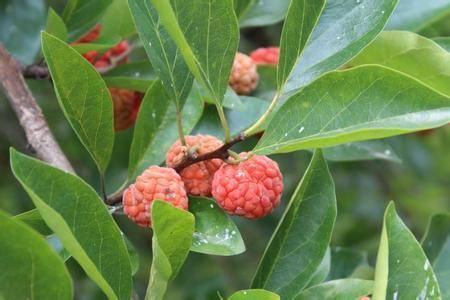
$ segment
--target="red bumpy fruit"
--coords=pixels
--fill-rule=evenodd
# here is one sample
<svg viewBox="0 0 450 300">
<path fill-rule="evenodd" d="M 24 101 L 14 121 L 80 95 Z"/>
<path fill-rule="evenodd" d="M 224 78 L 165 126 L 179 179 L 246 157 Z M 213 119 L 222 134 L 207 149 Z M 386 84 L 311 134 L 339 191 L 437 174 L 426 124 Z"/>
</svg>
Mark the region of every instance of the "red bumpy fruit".
<svg viewBox="0 0 450 300">
<path fill-rule="evenodd" d="M 204 161 L 188 166 L 179 173 L 185 185 L 188 194 L 200 196 L 211 196 L 211 185 L 213 177 L 216 171 L 222 166 L 223 162 L 221 159 L 213 159 Z M 173 144 L 166 155 L 166 165 L 170 167 L 174 167 L 182 161 L 187 154 L 187 151 L 191 151 L 190 155 L 202 155 L 213 151 L 219 148 L 223 145 L 222 141 L 213 136 L 207 135 L 198 135 L 194 136 L 185 136 L 187 147 L 183 147 L 179 141 Z"/>
<path fill-rule="evenodd" d="M 270 47 L 266 48 L 259 48 L 251 52 L 250 56 L 257 65 L 276 65 L 278 64 L 279 56 L 279 48 L 277 47 Z"/>
<path fill-rule="evenodd" d="M 110 87 L 109 88 L 113 102 L 114 112 L 114 123 L 115 131 L 121 131 L 126 129 L 132 126 L 135 122 L 139 108 L 143 98 L 143 94 L 139 92 L 129 90 Z"/>
<path fill-rule="evenodd" d="M 238 52 L 236 55 L 229 80 L 229 84 L 236 93 L 242 95 L 247 95 L 251 93 L 257 86 L 259 79 L 259 74 L 258 76 L 256 65 L 250 57 L 242 53 Z"/>
<path fill-rule="evenodd" d="M 164 168 L 156 166 L 151 166 L 138 176 L 135 183 L 129 186 L 125 191 L 123 195 L 123 207 L 126 215 L 140 226 L 147 227 L 151 227 L 151 204 L 156 199 L 168 202 L 178 208 L 187 210 L 188 206 L 188 200 L 183 182 L 178 174 L 172 168 Z"/>
<path fill-rule="evenodd" d="M 224 164 L 215 174 L 212 184 L 212 194 L 220 206 L 226 211 L 231 214 L 239 215 L 251 219 L 257 219 L 265 216 L 271 213 L 275 207 L 279 204 L 283 188 L 283 178 L 277 163 L 266 156 L 253 155 L 250 159 L 235 165 L 231 164 Z M 241 153 L 240 156 L 245 157 L 247 153 Z"/>
</svg>

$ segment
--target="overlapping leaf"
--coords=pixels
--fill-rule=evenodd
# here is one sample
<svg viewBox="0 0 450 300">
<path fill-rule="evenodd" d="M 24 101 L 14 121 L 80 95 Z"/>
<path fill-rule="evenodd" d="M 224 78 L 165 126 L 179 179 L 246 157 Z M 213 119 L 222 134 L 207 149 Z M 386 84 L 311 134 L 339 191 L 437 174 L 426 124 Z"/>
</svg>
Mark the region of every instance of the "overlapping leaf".
<svg viewBox="0 0 450 300">
<path fill-rule="evenodd" d="M 265 1 L 257 0 L 250 0 L 252 1 L 244 0 L 235 0 L 235 2 L 238 2 L 240 9 L 236 12 L 240 13 L 238 14 L 239 22 L 241 27 L 250 27 L 265 26 L 277 23 L 284 19 L 289 6 L 290 0 Z"/>
<path fill-rule="evenodd" d="M 176 112 L 175 107 L 169 100 L 167 95 L 164 90 L 160 81 L 156 81 L 147 92 L 141 105 L 136 122 L 133 139 L 130 151 L 128 174 L 128 179 L 131 181 L 146 168 L 151 165 L 157 165 L 164 161 L 166 152 L 170 147 L 178 138 L 176 122 Z M 202 115 L 203 109 L 203 103 L 198 94 L 193 91 L 187 101 L 182 112 L 183 120 L 183 127 L 186 134 L 192 130 Z"/>
<path fill-rule="evenodd" d="M 50 7 L 48 13 L 45 29 L 46 32 L 62 40 L 62 41 L 66 41 L 68 37 L 68 32 L 64 22 L 60 16 Z"/>
<path fill-rule="evenodd" d="M 5 213 L 0 212 L 0 270 L 0 297 L 3 299 L 72 299 L 73 295 L 72 281 L 70 275 L 63 262 L 40 235 L 16 219 L 8 217 Z"/>
<path fill-rule="evenodd" d="M 150 274 L 150 279 L 146 295 L 146 299 L 162 299 L 167 288 L 168 283 L 177 275 L 183 263 L 187 256 L 192 243 L 194 228 L 194 218 L 192 214 L 183 210 L 179 209 L 164 201 L 156 200 L 152 206 L 152 217 L 153 237 L 152 241 L 153 255 L 153 259 Z"/>
<path fill-rule="evenodd" d="M 168 94 L 170 99 L 181 109 L 183 106 L 192 87 L 193 78 L 178 48 L 162 24 L 159 15 L 153 6 L 149 1 L 129 0 L 129 5 L 141 39 L 148 56 L 165 89 Z"/>
<path fill-rule="evenodd" d="M 111 156 L 114 140 L 113 115 L 113 107 L 110 94 L 104 82 L 92 65 L 88 62 L 78 53 L 64 42 L 44 32 L 42 35 L 42 46 L 44 55 L 50 71 L 59 103 L 66 117 L 77 135 L 96 163 L 100 172 L 104 172 L 109 162 Z"/>
<path fill-rule="evenodd" d="M 149 87 L 153 84 L 157 77 L 153 70 L 151 64 L 147 61 L 134 61 L 126 64 L 120 65 L 103 74 L 103 78 L 108 86 L 127 89 L 138 91 L 144 93 L 148 90 Z"/>
<path fill-rule="evenodd" d="M 433 217 L 430 223 L 426 234 L 422 242 L 423 248 L 427 256 L 430 261 L 440 286 L 442 299 L 446 300 L 450 298 L 450 287 L 448 283 L 450 282 L 450 215 L 441 214 Z"/>
<path fill-rule="evenodd" d="M 101 21 L 102 28 L 100 36 L 103 37 L 113 37 L 117 36 L 123 39 L 128 37 L 136 33 L 136 30 L 130 10 L 128 6 L 128 0 L 113 0 L 112 4 L 108 8 L 105 13 Z"/>
<path fill-rule="evenodd" d="M 363 0 L 359 1 L 335 0 L 328 0 L 321 16 L 308 44 L 294 68 L 284 90 L 286 92 L 298 89 L 310 83 L 324 73 L 338 68 L 357 54 L 379 34 L 385 25 L 389 17 L 396 5 L 397 0 L 389 0 L 371 1 Z"/>
<path fill-rule="evenodd" d="M 230 218 L 218 205 L 214 200 L 208 198 L 198 197 L 190 197 L 189 202 L 189 211 L 195 216 L 195 229 L 193 243 L 191 247 L 191 250 L 196 252 L 217 255 L 222 255 L 226 256 L 239 254 L 245 251 L 245 246 L 239 231 L 237 227 Z"/>
<path fill-rule="evenodd" d="M 233 6 L 233 0 L 216 1 L 212 0 L 200 0 L 190 1 L 178 0 L 168 1 L 150 0 L 157 11 L 165 28 L 177 45 L 191 71 L 195 77 L 210 93 L 213 100 L 217 103 L 221 102 L 228 86 L 229 76 L 238 44 L 239 34 L 237 21 Z"/>
<path fill-rule="evenodd" d="M 433 41 L 411 32 L 395 31 L 390 32 L 383 32 L 366 48 L 354 59 L 347 64 L 350 66 L 356 66 L 366 64 L 376 64 L 388 67 L 397 70 L 415 78 L 425 84 L 431 87 L 437 91 L 450 96 L 450 53 L 440 47 Z"/>
<path fill-rule="evenodd" d="M 440 290 L 437 280 L 430 263 L 418 242 L 399 217 L 396 212 L 394 204 L 392 202 L 386 209 L 383 228 L 376 265 L 375 282 L 375 286 L 373 296 L 373 300 L 390 299 L 440 299 Z"/>
<path fill-rule="evenodd" d="M 351 142 L 375 139 L 442 126 L 450 121 L 450 98 L 433 90 L 408 76 L 380 66 L 363 66 L 347 71 L 339 71 L 330 73 L 289 98 L 272 119 L 264 135 L 256 147 L 254 151 L 261 154 L 279 153 L 311 148 L 327 147 Z"/>
<path fill-rule="evenodd" d="M 340 280 L 330 281 L 322 284 L 311 287 L 302 292 L 293 299 L 298 300 L 311 300 L 334 299 L 359 299 L 363 296 L 370 295 L 373 291 L 374 281 L 355 279 L 342 279 Z"/>
<path fill-rule="evenodd" d="M 252 288 L 262 288 L 276 292 L 283 298 L 290 299 L 304 289 L 310 281 L 316 269 L 320 265 L 329 244 L 336 216 L 336 201 L 333 181 L 321 152 L 317 151 L 314 155 L 307 171 L 292 197 L 284 215 L 277 228 L 264 254 L 252 283 Z"/>
<path fill-rule="evenodd" d="M 100 19 L 106 10 L 112 2 L 112 0 L 99 0 L 95 1 L 87 0 L 69 0 L 67 3 L 62 16 L 66 24 L 69 31 L 69 37 L 72 42 L 81 36 L 94 26 Z"/>
<path fill-rule="evenodd" d="M 64 246 L 83 268 L 88 276 L 97 284 L 110 299 L 129 299 L 131 294 L 131 270 L 129 257 L 119 229 L 107 210 L 106 207 L 93 189 L 77 177 L 19 153 L 11 149 L 11 166 L 14 174 L 32 199 L 40 214 L 52 231 L 56 233 Z"/>
<path fill-rule="evenodd" d="M 278 295 L 269 291 L 264 290 L 260 289 L 252 289 L 250 290 L 243 290 L 236 292 L 229 297 L 228 300 L 278 300 L 281 298 Z"/>
<path fill-rule="evenodd" d="M 450 0 L 430 0 L 426 1 L 420 0 L 400 0 L 398 6 L 395 10 L 387 26 L 388 29 L 392 29 L 413 31 L 417 32 L 426 27 L 439 18 L 443 17 L 450 12 Z"/>
</svg>

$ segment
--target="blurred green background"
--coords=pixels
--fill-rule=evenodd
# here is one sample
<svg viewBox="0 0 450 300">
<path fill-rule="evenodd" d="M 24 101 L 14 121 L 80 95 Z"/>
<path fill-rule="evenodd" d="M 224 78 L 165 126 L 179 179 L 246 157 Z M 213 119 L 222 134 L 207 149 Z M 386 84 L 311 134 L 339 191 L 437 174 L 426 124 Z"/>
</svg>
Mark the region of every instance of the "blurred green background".
<svg viewBox="0 0 450 300">
<path fill-rule="evenodd" d="M 401 216 L 420 241 L 429 219 L 433 214 L 450 211 L 450 125 L 425 134 L 416 134 L 388 139 L 402 163 L 377 160 L 357 162 L 331 162 L 330 166 L 336 185 L 338 204 L 338 217 L 332 241 L 333 246 L 350 247 L 367 252 L 370 264 L 374 262 L 381 230 L 384 209 L 390 200 L 394 200 Z M 191 253 L 179 276 L 169 287 L 166 299 L 217 299 L 217 290 L 223 295 L 228 295 L 233 291 L 248 287 L 259 260 L 290 196 L 303 175 L 311 156 L 310 152 L 299 152 L 290 154 L 273 156 L 279 163 L 284 175 L 285 188 L 282 203 L 273 214 L 256 222 L 234 217 L 244 239 L 247 249 L 246 253 L 232 257 L 220 257 Z M 15 214 L 33 209 L 32 203 L 11 173 L 9 166 L 9 147 L 14 147 L 20 151 L 30 153 L 23 133 L 14 114 L 4 96 L 0 94 L 0 198 L 0 209 Z M 81 177 L 98 189 L 98 180 L 95 166 L 66 121 L 58 105 L 50 81 L 28 80 L 29 85 L 60 144 Z M 116 220 L 138 250 L 141 262 L 139 270 L 135 277 L 135 291 L 141 299 L 145 293 L 151 262 L 151 231 L 137 227 L 123 215 L 117 213 Z M 113 158 L 107 174 L 107 190 L 112 193 L 125 179 L 132 133 L 131 129 L 117 134 Z M 242 31 L 240 50 L 246 53 L 258 47 L 277 45 L 282 25 L 274 25 L 263 28 L 251 28 Z M 76 299 L 103 299 L 102 293 L 86 275 L 72 258 L 68 264 L 75 281 Z M 450 36 L 450 18 L 443 18 L 420 32 L 429 37 Z M 36 24 L 42 27 L 46 15 L 36 8 Z M 139 47 L 133 54 L 133 59 L 146 59 L 144 51 Z M 61 11 L 65 1 L 46 1 L 57 10 Z M 238 150 L 250 149 L 254 141 L 249 141 Z M 6 9 L 7 1 L 0 0 L 0 12 Z"/>
</svg>

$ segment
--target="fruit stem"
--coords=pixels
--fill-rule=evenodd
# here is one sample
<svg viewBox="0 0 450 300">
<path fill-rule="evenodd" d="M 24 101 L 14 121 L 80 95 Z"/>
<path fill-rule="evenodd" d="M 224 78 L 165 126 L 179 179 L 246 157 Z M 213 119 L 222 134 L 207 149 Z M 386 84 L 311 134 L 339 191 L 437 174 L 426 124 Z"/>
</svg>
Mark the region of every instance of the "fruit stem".
<svg viewBox="0 0 450 300">
<path fill-rule="evenodd" d="M 177 115 L 176 117 L 177 121 L 178 133 L 180 141 L 182 146 L 186 147 L 186 142 L 184 134 L 183 126 L 182 121 L 182 112 L 179 106 L 177 104 Z"/>
<path fill-rule="evenodd" d="M 216 106 L 219 116 L 222 128 L 223 128 L 224 133 L 225 137 L 225 141 L 226 143 L 230 142 L 231 139 L 229 126 L 225 116 L 224 111 L 222 106 L 218 104 L 216 104 Z"/>
<path fill-rule="evenodd" d="M 250 127 L 246 130 L 243 133 L 245 137 L 248 137 L 253 135 L 257 133 L 262 130 L 261 125 L 265 122 L 267 118 L 274 110 L 277 105 L 279 100 L 281 97 L 281 93 L 279 90 L 275 95 L 271 103 L 268 108 L 262 116 Z"/>
</svg>

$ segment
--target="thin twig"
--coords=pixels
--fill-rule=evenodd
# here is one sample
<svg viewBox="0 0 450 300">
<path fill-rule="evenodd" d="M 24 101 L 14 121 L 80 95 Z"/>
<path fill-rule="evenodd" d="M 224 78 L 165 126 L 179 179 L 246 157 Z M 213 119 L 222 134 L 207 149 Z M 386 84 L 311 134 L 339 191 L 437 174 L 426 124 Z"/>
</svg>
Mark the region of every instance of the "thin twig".
<svg viewBox="0 0 450 300">
<path fill-rule="evenodd" d="M 29 89 L 23 77 L 21 64 L 11 56 L 0 42 L 0 86 L 8 99 L 12 107 L 15 112 L 24 131 L 29 144 L 38 157 L 43 160 L 54 166 L 71 173 L 75 173 L 73 168 L 61 149 L 50 130 L 41 110 Z"/>
</svg>

